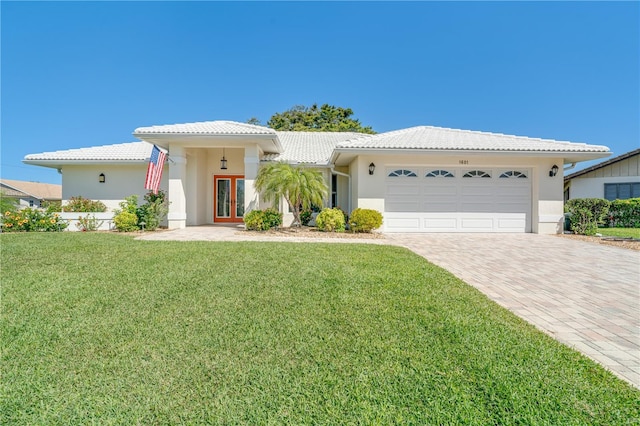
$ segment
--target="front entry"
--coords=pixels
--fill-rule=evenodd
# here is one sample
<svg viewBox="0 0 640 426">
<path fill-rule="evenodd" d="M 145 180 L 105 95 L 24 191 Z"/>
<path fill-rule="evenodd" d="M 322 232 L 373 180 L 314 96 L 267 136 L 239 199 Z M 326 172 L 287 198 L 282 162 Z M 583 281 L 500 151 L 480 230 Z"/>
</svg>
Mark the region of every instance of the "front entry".
<svg viewBox="0 0 640 426">
<path fill-rule="evenodd" d="M 222 176 L 214 176 L 214 222 L 242 222 L 244 213 L 244 176 L 234 176 L 224 175 Z"/>
</svg>

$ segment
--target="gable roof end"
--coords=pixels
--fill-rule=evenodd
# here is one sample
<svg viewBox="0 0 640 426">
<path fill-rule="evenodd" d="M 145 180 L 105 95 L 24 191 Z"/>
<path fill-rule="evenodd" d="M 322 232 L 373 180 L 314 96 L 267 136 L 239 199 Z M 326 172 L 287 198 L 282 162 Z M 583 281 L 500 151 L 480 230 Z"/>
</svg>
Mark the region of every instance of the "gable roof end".
<svg viewBox="0 0 640 426">
<path fill-rule="evenodd" d="M 640 154 L 640 147 L 639 149 L 633 150 L 615 157 L 592 166 L 575 172 L 568 175 L 564 177 L 564 180 L 567 181 L 579 176 L 586 174 L 599 169 L 621 161 L 634 156 Z"/>
</svg>

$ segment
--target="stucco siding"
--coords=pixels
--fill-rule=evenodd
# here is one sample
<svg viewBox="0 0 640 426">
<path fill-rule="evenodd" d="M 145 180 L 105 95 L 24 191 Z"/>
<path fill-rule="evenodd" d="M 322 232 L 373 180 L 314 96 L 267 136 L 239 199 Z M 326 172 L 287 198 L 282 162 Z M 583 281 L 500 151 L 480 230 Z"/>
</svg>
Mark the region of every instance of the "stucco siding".
<svg viewBox="0 0 640 426">
<path fill-rule="evenodd" d="M 562 195 L 563 181 L 561 171 L 554 177 L 549 177 L 549 171 L 554 164 L 562 168 L 563 162 L 562 158 L 546 158 L 501 156 L 485 157 L 473 155 L 462 156 L 418 155 L 372 156 L 359 156 L 352 164 L 352 176 L 354 176 L 354 207 L 371 208 L 384 213 L 385 209 L 386 170 L 390 168 L 428 167 L 465 169 L 496 168 L 519 168 L 531 170 L 531 232 L 538 233 L 554 233 L 561 232 L 563 213 L 563 202 Z M 377 165 L 374 175 L 368 175 L 368 165 L 372 162 Z"/>
<path fill-rule="evenodd" d="M 62 195 L 63 203 L 67 201 L 72 197 L 79 196 L 89 199 L 102 201 L 110 211 L 119 207 L 119 203 L 126 197 L 132 195 L 137 195 L 140 202 L 148 191 L 144 189 L 147 165 L 142 163 L 134 165 L 112 165 L 104 164 L 99 166 L 85 165 L 73 165 L 65 166 L 62 170 Z M 168 185 L 168 167 L 166 164 L 160 188 L 166 192 Z M 103 172 L 105 176 L 105 183 L 100 183 L 97 176 Z"/>
</svg>

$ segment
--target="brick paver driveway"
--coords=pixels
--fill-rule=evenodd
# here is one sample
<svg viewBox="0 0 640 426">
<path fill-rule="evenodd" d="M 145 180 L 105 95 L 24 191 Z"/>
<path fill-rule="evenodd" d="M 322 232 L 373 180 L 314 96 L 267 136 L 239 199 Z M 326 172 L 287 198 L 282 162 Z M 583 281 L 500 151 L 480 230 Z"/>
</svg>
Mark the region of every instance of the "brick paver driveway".
<svg viewBox="0 0 640 426">
<path fill-rule="evenodd" d="M 527 234 L 389 234 L 386 238 L 415 252 L 449 271 L 480 290 L 490 298 L 559 340 L 599 362 L 620 377 L 640 388 L 640 253 L 636 251 L 572 240 L 558 236 Z"/>
</svg>

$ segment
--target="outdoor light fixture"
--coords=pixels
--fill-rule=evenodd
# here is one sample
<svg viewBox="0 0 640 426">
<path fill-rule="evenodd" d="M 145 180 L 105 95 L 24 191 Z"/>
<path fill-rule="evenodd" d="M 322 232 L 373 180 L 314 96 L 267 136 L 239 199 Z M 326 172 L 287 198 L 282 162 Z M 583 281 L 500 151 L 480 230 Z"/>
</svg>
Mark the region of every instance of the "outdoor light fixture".
<svg viewBox="0 0 640 426">
<path fill-rule="evenodd" d="M 106 178 L 104 173 L 101 173 L 99 176 L 99 183 L 104 183 L 106 182 Z"/>
<path fill-rule="evenodd" d="M 372 163 L 374 162 L 370 163 L 368 168 L 369 174 L 369 175 L 373 175 L 375 170 L 375 166 L 376 167 L 374 163 Z"/>
<path fill-rule="evenodd" d="M 223 170 L 227 170 L 227 161 L 225 157 L 225 150 L 223 147 L 223 156 L 221 160 L 220 167 Z"/>
<path fill-rule="evenodd" d="M 551 177 L 555 177 L 556 176 L 559 169 L 559 167 L 558 166 L 554 164 L 549 172 L 549 176 Z"/>
</svg>

